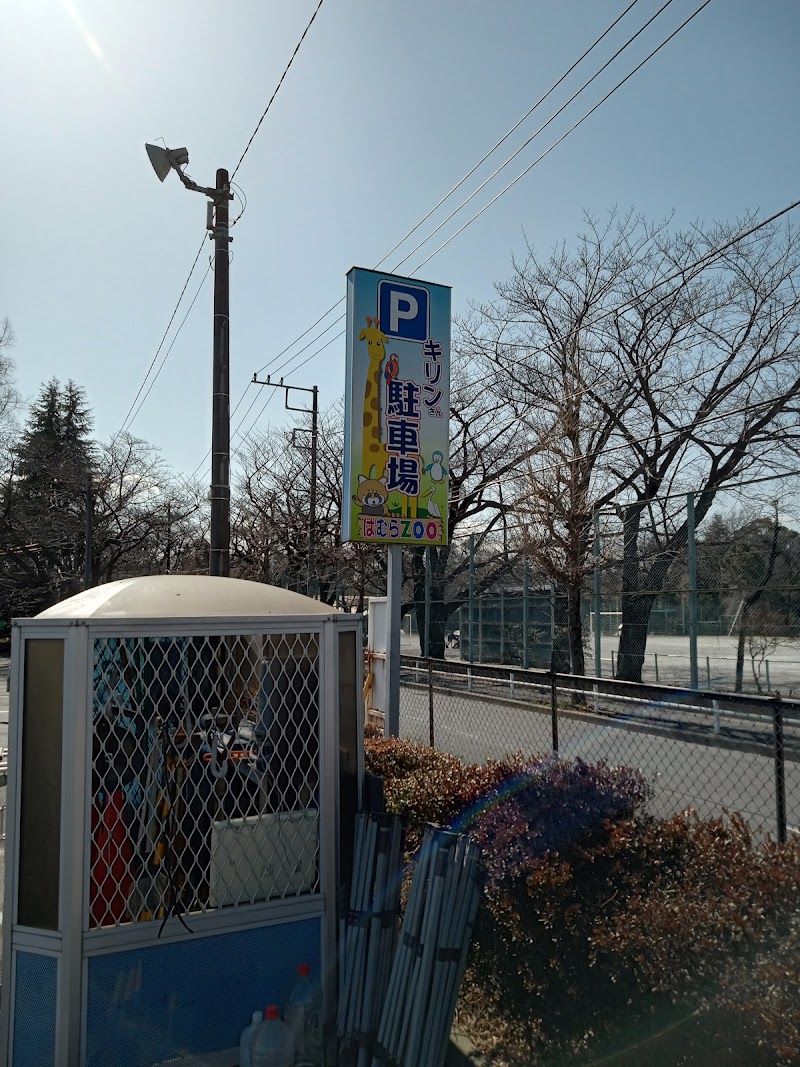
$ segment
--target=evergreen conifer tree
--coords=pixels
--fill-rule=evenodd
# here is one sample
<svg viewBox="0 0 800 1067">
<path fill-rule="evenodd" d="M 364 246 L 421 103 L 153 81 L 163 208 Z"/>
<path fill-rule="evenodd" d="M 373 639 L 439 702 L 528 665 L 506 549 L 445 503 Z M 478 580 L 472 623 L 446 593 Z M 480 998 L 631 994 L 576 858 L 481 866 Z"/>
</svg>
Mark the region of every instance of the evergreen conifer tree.
<svg viewBox="0 0 800 1067">
<path fill-rule="evenodd" d="M 3 615 L 31 615 L 79 590 L 82 584 L 85 531 L 85 489 L 95 464 L 90 436 L 92 421 L 84 390 L 70 380 L 63 387 L 56 378 L 41 387 L 38 398 L 33 404 L 13 457 L 11 476 L 7 484 L 0 525 L 6 549 L 0 574 L 0 594 Z"/>
</svg>

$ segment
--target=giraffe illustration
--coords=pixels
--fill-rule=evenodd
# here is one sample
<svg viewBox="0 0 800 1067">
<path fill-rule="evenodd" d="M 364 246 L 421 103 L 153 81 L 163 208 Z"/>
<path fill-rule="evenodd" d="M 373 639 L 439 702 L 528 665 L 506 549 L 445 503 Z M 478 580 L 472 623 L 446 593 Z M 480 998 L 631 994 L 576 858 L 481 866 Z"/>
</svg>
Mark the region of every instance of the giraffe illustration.
<svg viewBox="0 0 800 1067">
<path fill-rule="evenodd" d="M 369 362 L 364 393 L 362 444 L 362 463 L 368 475 L 370 467 L 374 466 L 380 479 L 384 471 L 388 457 L 381 433 L 381 401 L 380 386 L 382 365 L 386 355 L 385 346 L 388 338 L 380 329 L 378 318 L 366 317 L 367 326 L 360 331 L 359 340 L 367 340 Z"/>
</svg>

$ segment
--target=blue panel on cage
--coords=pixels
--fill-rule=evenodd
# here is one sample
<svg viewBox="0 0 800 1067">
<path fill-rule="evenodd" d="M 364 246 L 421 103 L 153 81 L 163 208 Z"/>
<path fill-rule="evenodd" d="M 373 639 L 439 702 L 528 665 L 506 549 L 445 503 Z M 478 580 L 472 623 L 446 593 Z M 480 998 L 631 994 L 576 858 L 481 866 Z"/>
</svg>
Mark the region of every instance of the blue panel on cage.
<svg viewBox="0 0 800 1067">
<path fill-rule="evenodd" d="M 15 955 L 14 1018 L 13 1045 L 13 1067 L 48 1067 L 55 1063 L 56 1011 L 58 961 L 55 957 L 17 951 Z"/>
<path fill-rule="evenodd" d="M 317 918 L 151 946 L 88 958 L 87 1067 L 149 1067 L 179 1055 L 207 1053 L 237 1046 L 240 1034 L 254 1011 L 276 1002 L 282 1010 L 296 976 L 298 962 L 310 962 L 314 976 L 320 977 L 321 919 Z"/>
</svg>

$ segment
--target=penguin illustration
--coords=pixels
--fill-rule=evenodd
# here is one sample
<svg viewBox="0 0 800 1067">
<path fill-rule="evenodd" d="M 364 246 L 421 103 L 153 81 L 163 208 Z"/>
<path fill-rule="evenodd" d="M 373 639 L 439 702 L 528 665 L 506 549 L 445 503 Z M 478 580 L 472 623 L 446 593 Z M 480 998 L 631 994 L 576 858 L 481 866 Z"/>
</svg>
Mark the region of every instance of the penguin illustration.
<svg viewBox="0 0 800 1067">
<path fill-rule="evenodd" d="M 425 472 L 430 474 L 431 480 L 435 482 L 442 482 L 448 473 L 443 464 L 443 454 L 439 451 L 434 451 L 432 455 L 432 462 L 425 467 Z"/>
<path fill-rule="evenodd" d="M 428 496 L 427 511 L 429 517 L 436 518 L 441 518 L 441 511 L 437 503 L 432 499 L 436 491 L 435 487 L 431 487 L 426 495 Z"/>
</svg>

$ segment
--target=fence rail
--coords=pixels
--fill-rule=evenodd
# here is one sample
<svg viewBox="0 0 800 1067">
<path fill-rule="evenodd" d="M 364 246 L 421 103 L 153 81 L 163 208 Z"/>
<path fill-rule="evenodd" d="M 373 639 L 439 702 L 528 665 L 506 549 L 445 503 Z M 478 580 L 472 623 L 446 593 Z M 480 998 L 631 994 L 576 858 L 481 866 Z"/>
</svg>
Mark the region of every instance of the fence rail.
<svg viewBox="0 0 800 1067">
<path fill-rule="evenodd" d="M 781 841 L 800 824 L 800 701 L 727 692 L 687 691 L 657 684 L 643 684 L 551 672 L 403 656 L 401 662 L 400 735 L 448 751 L 472 763 L 521 751 L 532 754 L 554 753 L 564 757 L 640 768 L 653 786 L 652 813 L 667 815 L 692 807 L 705 817 L 727 811 L 740 813 L 758 833 L 772 833 Z"/>
</svg>

